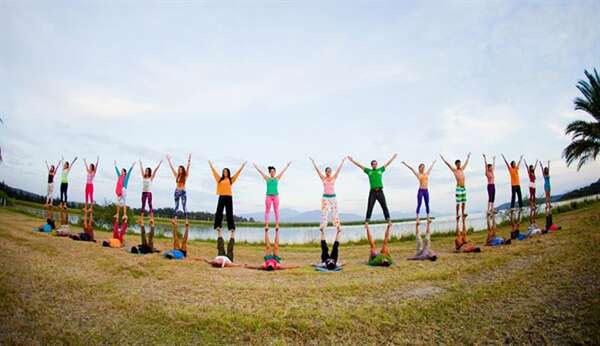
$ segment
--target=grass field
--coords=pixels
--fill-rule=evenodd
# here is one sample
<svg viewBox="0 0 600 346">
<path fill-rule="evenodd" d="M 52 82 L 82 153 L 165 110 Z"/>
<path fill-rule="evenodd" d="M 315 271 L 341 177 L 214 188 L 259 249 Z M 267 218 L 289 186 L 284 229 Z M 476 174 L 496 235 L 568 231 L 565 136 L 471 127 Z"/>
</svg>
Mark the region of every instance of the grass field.
<svg viewBox="0 0 600 346">
<path fill-rule="evenodd" d="M 452 252 L 453 237 L 435 237 L 431 244 L 441 257 L 437 262 L 410 262 L 403 260 L 414 252 L 414 242 L 394 242 L 390 248 L 398 264 L 390 268 L 371 268 L 365 265 L 369 248 L 365 245 L 342 246 L 340 257 L 347 265 L 342 273 L 317 273 L 307 266 L 300 269 L 277 272 L 262 272 L 246 269 L 214 269 L 201 262 L 187 260 L 176 262 L 164 260 L 158 255 L 134 256 L 124 250 L 103 248 L 96 244 L 79 242 L 31 232 L 42 220 L 0 208 L 0 344 L 341 344 L 504 344 L 600 344 L 600 202 L 554 217 L 564 230 L 500 248 L 484 248 L 481 254 L 456 254 Z M 318 247 L 284 246 L 281 250 L 285 263 L 309 264 L 318 260 Z M 262 257 L 262 246 L 244 245 L 236 248 L 236 261 L 257 264 Z M 214 243 L 190 242 L 190 257 L 216 255 Z M 480 231 L 470 238 L 479 244 L 483 244 L 485 233 Z M 168 239 L 157 239 L 158 247 L 168 249 Z M 138 244 L 137 237 L 127 236 L 128 245 Z M 109 233 L 98 233 L 98 238 L 107 238 Z M 508 235 L 508 229 L 502 228 L 499 234 Z"/>
</svg>

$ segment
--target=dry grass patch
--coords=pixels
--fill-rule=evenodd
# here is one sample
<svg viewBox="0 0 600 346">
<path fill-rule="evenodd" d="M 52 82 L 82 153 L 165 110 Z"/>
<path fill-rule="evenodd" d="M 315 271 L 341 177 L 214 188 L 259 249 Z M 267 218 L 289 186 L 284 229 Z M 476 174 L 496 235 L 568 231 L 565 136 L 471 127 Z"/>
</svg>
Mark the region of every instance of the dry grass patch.
<svg viewBox="0 0 600 346">
<path fill-rule="evenodd" d="M 371 268 L 365 265 L 369 253 L 366 245 L 341 246 L 341 258 L 347 265 L 342 273 L 318 273 L 307 266 L 297 270 L 270 273 L 244 269 L 215 269 L 195 260 L 167 261 L 156 255 L 132 255 L 123 250 L 102 248 L 99 244 L 83 243 L 32 232 L 32 228 L 43 221 L 0 208 L 0 344 L 119 344 L 220 344 L 224 343 L 287 344 L 476 343 L 600 343 L 600 273 L 597 250 L 600 245 L 600 203 L 554 217 L 565 230 L 504 247 L 483 249 L 481 254 L 453 254 L 451 237 L 435 237 L 431 244 L 440 256 L 437 262 L 411 262 L 403 260 L 414 253 L 414 242 L 394 242 L 390 248 L 398 264 L 390 268 Z M 320 251 L 317 245 L 313 247 L 287 245 L 281 251 L 286 263 L 310 264 L 318 260 Z M 259 263 L 263 254 L 260 246 L 237 244 L 236 262 Z M 215 256 L 215 243 L 194 241 L 190 245 L 190 256 Z M 157 248 L 169 249 L 169 239 L 156 239 Z M 485 233 L 476 233 L 470 238 L 479 244 L 483 244 Z M 126 243 L 130 246 L 138 243 L 138 236 L 127 236 Z M 109 234 L 99 232 L 98 237 L 108 238 Z"/>
</svg>

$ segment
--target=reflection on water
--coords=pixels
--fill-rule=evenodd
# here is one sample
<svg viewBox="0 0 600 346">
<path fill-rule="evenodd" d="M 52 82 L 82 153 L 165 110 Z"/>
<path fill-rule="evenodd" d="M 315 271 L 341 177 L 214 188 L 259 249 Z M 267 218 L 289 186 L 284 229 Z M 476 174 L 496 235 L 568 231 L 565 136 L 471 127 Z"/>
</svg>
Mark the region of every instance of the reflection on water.
<svg viewBox="0 0 600 346">
<path fill-rule="evenodd" d="M 288 244 L 300 244 L 318 242 L 320 238 L 320 233 L 318 227 L 281 227 L 280 232 L 280 242 Z M 236 240 L 252 243 L 262 243 L 264 238 L 264 229 L 251 227 L 238 227 L 236 233 Z M 431 233 L 443 233 L 455 231 L 455 216 L 445 216 L 434 219 L 431 225 Z M 341 237 L 341 242 L 356 241 L 367 238 L 363 225 L 343 226 Z M 216 240 L 216 233 L 211 227 L 195 225 L 190 225 L 189 239 L 204 240 Z M 394 223 L 392 235 L 398 237 L 415 234 L 415 221 Z M 476 231 L 486 230 L 486 219 L 483 213 L 470 214 L 467 220 L 468 226 Z M 370 225 L 374 239 L 383 240 L 386 224 Z M 17 206 L 21 210 L 39 217 L 46 218 L 44 210 L 27 206 Z M 156 224 L 156 233 L 171 237 L 171 225 Z M 71 223 L 78 223 L 82 215 L 77 214 L 69 214 L 68 218 Z M 497 223 L 503 222 L 509 218 L 506 213 L 500 213 L 497 217 Z M 335 230 L 331 225 L 326 232 L 327 239 L 332 239 Z M 130 230 L 139 235 L 140 230 L 138 225 L 130 225 Z M 529 211 L 523 210 L 523 222 L 525 222 Z M 572 201 L 554 202 L 555 207 Z M 584 199 L 597 199 L 599 196 L 593 196 Z M 55 219 L 59 218 L 59 213 L 55 211 Z M 105 229 L 112 229 L 111 225 L 105 225 Z M 183 224 L 180 224 L 180 232 L 183 232 Z M 421 230 L 424 231 L 426 225 L 421 225 Z M 543 213 L 543 209 L 539 208 L 538 213 Z M 574 201 L 584 200 L 583 197 Z"/>
<path fill-rule="evenodd" d="M 320 238 L 320 232 L 318 227 L 281 227 L 280 232 L 280 243 L 285 244 L 300 244 L 318 242 Z M 257 227 L 238 227 L 236 233 L 236 241 L 255 243 L 264 242 L 264 229 Z M 341 237 L 341 242 L 358 241 L 366 238 L 365 230 L 363 225 L 343 226 Z M 191 224 L 190 228 L 189 239 L 196 240 L 216 240 L 216 232 L 210 227 Z M 455 220 L 453 216 L 436 218 L 431 225 L 431 232 L 435 233 L 453 231 L 455 227 Z M 415 230 L 415 221 L 394 223 L 392 235 L 398 237 L 414 234 Z M 486 227 L 484 214 L 474 214 L 469 216 L 468 226 L 476 230 L 482 230 Z M 370 226 L 374 239 L 383 240 L 386 224 L 374 224 Z M 17 206 L 22 210 L 33 215 L 46 218 L 45 210 L 27 206 Z M 155 230 L 157 234 L 162 234 L 168 237 L 172 236 L 171 225 L 165 224 L 157 224 Z M 82 216 L 78 214 L 69 214 L 68 218 L 70 223 L 78 223 Z M 335 227 L 329 226 L 326 234 L 329 240 L 334 236 Z M 136 224 L 129 227 L 133 233 L 140 234 L 140 227 Z M 54 219 L 61 217 L 58 212 L 54 212 Z M 108 231 L 113 225 L 103 225 Z M 184 226 L 180 224 L 180 233 Z M 423 232 L 425 226 L 421 225 Z"/>
</svg>

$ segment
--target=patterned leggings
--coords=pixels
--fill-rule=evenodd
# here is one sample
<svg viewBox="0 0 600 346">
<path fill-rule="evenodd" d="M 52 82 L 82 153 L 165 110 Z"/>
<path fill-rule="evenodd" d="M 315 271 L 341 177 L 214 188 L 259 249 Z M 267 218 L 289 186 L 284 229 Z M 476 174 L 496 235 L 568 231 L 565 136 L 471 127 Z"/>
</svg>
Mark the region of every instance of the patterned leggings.
<svg viewBox="0 0 600 346">
<path fill-rule="evenodd" d="M 174 212 L 176 216 L 179 209 L 179 201 L 181 200 L 183 212 L 185 217 L 187 218 L 187 209 L 186 205 L 187 203 L 187 199 L 186 190 L 176 189 L 174 193 L 174 197 L 175 205 Z"/>
<path fill-rule="evenodd" d="M 325 229 L 328 224 L 328 217 L 330 210 L 332 214 L 332 221 L 335 226 L 339 228 L 340 221 L 338 211 L 337 202 L 335 197 L 323 197 L 321 203 L 321 221 L 320 228 Z"/>
</svg>

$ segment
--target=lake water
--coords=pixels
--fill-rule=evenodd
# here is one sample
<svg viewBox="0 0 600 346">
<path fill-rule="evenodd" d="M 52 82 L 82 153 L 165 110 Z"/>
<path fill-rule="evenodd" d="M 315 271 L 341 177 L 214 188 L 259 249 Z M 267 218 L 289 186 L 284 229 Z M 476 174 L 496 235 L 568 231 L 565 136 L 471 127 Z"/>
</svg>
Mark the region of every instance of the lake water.
<svg viewBox="0 0 600 346">
<path fill-rule="evenodd" d="M 318 242 L 320 238 L 320 232 L 318 227 L 280 227 L 280 244 L 301 244 Z M 261 243 L 264 239 L 264 230 L 259 227 L 238 227 L 236 233 L 236 240 L 252 243 Z M 342 226 L 341 243 L 366 239 L 364 225 Z M 455 216 L 445 216 L 435 218 L 431 225 L 431 233 L 443 233 L 455 231 Z M 216 240 L 216 233 L 211 227 L 194 225 L 190 225 L 189 239 L 196 240 Z M 393 223 L 392 235 L 398 237 L 415 234 L 415 221 Z M 485 213 L 475 213 L 469 215 L 466 225 L 476 231 L 487 230 Z M 386 224 L 372 224 L 370 228 L 375 240 L 383 240 Z M 19 206 L 18 208 L 30 214 L 45 218 L 45 210 L 27 206 Z M 171 225 L 157 225 L 155 231 L 167 237 L 172 237 Z M 336 229 L 332 226 L 328 226 L 326 233 L 327 239 L 331 241 Z M 77 214 L 69 214 L 69 223 L 78 223 L 81 216 Z M 499 223 L 508 219 L 508 215 L 500 212 L 497 216 L 497 222 Z M 139 225 L 130 225 L 130 231 L 139 235 L 140 231 Z M 525 209 L 522 214 L 523 222 L 526 222 L 528 213 Z M 572 201 L 554 202 L 552 206 L 558 206 Z M 598 195 L 574 200 L 579 201 L 585 199 L 598 199 Z M 421 224 L 420 228 L 421 232 L 425 232 L 425 224 Z M 59 213 L 55 213 L 55 220 L 59 220 Z M 179 231 L 183 232 L 183 224 L 179 225 Z M 273 240 L 273 232 L 271 228 L 271 240 Z M 541 207 L 538 213 L 544 213 Z"/>
</svg>

